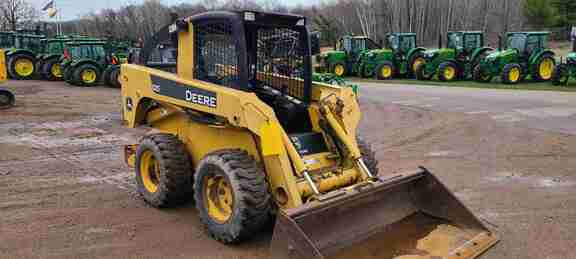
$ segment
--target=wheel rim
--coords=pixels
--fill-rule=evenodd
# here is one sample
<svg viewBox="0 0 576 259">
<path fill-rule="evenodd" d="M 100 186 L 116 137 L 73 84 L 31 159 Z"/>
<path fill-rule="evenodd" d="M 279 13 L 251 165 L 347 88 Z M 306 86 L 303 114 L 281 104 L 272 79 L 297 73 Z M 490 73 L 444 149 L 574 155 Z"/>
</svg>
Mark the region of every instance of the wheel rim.
<svg viewBox="0 0 576 259">
<path fill-rule="evenodd" d="M 53 64 L 51 68 L 51 73 L 53 76 L 57 78 L 61 78 L 63 76 L 62 74 L 62 70 L 60 64 Z"/>
<path fill-rule="evenodd" d="M 95 71 L 92 69 L 87 69 L 83 71 L 81 76 L 84 83 L 94 83 L 96 80 L 96 71 Z"/>
<path fill-rule="evenodd" d="M 343 76 L 344 72 L 344 66 L 340 64 L 339 64 L 337 65 L 336 65 L 334 69 L 334 73 L 338 76 Z"/>
<path fill-rule="evenodd" d="M 232 188 L 227 180 L 224 176 L 210 175 L 205 178 L 203 189 L 204 191 L 204 199 L 206 208 L 210 217 L 215 221 L 221 224 L 225 223 L 231 218 L 234 205 L 234 200 Z"/>
<path fill-rule="evenodd" d="M 15 70 L 18 75 L 24 77 L 30 76 L 34 71 L 34 65 L 31 60 L 22 58 L 23 59 L 20 59 L 16 60 L 15 65 Z"/>
<path fill-rule="evenodd" d="M 147 150 L 141 155 L 140 164 L 140 173 L 142 180 L 144 186 L 149 193 L 154 193 L 158 190 L 158 186 L 160 181 L 160 166 L 154 155 L 151 151 Z"/>
<path fill-rule="evenodd" d="M 452 80 L 455 76 L 456 72 L 454 68 L 450 66 L 449 66 L 445 68 L 444 73 L 444 78 L 448 80 Z"/>
<path fill-rule="evenodd" d="M 553 71 L 554 67 L 554 63 L 553 60 L 546 58 L 548 59 L 544 59 L 540 65 L 539 70 L 540 78 L 544 80 L 547 80 L 551 78 Z"/>
<path fill-rule="evenodd" d="M 392 74 L 392 68 L 390 66 L 386 65 L 385 66 L 384 65 L 380 71 L 380 74 L 382 78 L 390 78 Z"/>
<path fill-rule="evenodd" d="M 416 72 L 417 68 L 421 65 L 425 63 L 425 60 L 422 58 L 417 58 L 414 62 L 412 66 L 413 73 L 414 72 Z"/>
<path fill-rule="evenodd" d="M 512 82 L 517 82 L 520 78 L 520 73 L 521 73 L 519 68 L 515 67 L 511 69 L 509 73 L 509 81 Z"/>
</svg>

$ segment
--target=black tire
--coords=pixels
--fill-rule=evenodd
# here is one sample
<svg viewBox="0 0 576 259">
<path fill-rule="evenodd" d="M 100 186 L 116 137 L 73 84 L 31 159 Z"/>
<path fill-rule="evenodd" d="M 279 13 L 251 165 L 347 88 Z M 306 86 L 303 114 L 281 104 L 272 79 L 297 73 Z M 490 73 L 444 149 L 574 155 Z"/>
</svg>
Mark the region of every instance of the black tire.
<svg viewBox="0 0 576 259">
<path fill-rule="evenodd" d="M 393 63 L 388 61 L 386 61 L 381 64 L 377 66 L 375 70 L 373 71 L 374 79 L 379 80 L 389 80 L 394 78 L 396 74 L 396 69 Z M 388 74 L 387 74 L 382 71 L 386 69 L 390 69 L 390 73 Z"/>
<path fill-rule="evenodd" d="M 487 83 L 491 82 L 492 78 L 493 77 L 489 74 L 486 74 L 482 69 L 480 65 L 478 65 L 474 67 L 473 72 L 473 80 L 477 82 L 486 83 Z"/>
<path fill-rule="evenodd" d="M 34 78 L 36 71 L 36 66 L 35 68 L 36 61 L 34 57 L 26 54 L 15 54 L 17 55 L 10 56 L 8 59 L 8 64 L 7 62 L 8 68 L 8 73 L 11 78 L 17 80 L 30 80 Z M 31 73 L 27 75 L 23 75 L 19 74 L 16 70 L 16 62 L 21 60 L 25 60 L 29 61 L 32 66 L 32 71 Z"/>
<path fill-rule="evenodd" d="M 13 107 L 15 103 L 15 96 L 9 91 L 4 89 L 0 89 L 0 110 L 7 109 Z"/>
<path fill-rule="evenodd" d="M 44 75 L 42 69 L 44 65 L 44 60 L 42 59 L 37 59 L 36 64 L 35 62 L 36 74 L 37 78 L 44 80 L 47 80 Z"/>
<path fill-rule="evenodd" d="M 543 78 L 541 74 L 540 73 L 540 66 L 544 61 L 548 60 L 552 62 L 553 66 L 555 66 L 555 60 L 553 55 L 549 54 L 545 54 L 540 57 L 540 59 L 533 65 L 531 77 L 533 81 L 535 81 L 539 82 L 551 80 L 553 72 L 549 76 L 548 78 Z"/>
<path fill-rule="evenodd" d="M 456 63 L 452 62 L 448 61 L 450 62 L 444 62 L 439 65 L 438 72 L 438 79 L 445 82 L 450 81 L 454 81 L 458 79 L 460 72 L 461 74 L 460 69 Z M 453 69 L 453 74 L 451 75 L 447 75 L 448 71 L 448 70 Z"/>
<path fill-rule="evenodd" d="M 197 168 L 194 180 L 194 196 L 200 219 L 211 236 L 215 239 L 225 244 L 234 244 L 247 240 L 269 225 L 271 218 L 272 201 L 264 171 L 259 167 L 255 161 L 247 152 L 240 150 L 222 150 L 207 155 L 202 159 Z M 228 220 L 220 222 L 210 215 L 206 204 L 209 198 L 205 194 L 208 181 L 214 177 L 224 179 L 232 190 L 233 204 Z"/>
<path fill-rule="evenodd" d="M 426 65 L 419 65 L 416 71 L 416 78 L 417 80 L 428 81 L 432 79 L 433 75 L 434 74 L 427 74 L 425 69 Z"/>
<path fill-rule="evenodd" d="M 417 70 L 417 66 L 415 70 L 414 66 L 415 68 L 415 62 L 419 59 L 420 59 L 424 60 L 424 64 L 425 62 L 424 53 L 421 51 L 414 53 L 410 59 L 408 65 L 409 63 L 409 67 L 408 72 L 407 74 L 408 78 L 415 78 L 416 76 Z"/>
<path fill-rule="evenodd" d="M 109 86 L 115 88 L 121 88 L 121 84 L 119 80 L 120 72 L 120 68 L 119 66 L 115 66 L 110 72 L 109 77 Z"/>
<path fill-rule="evenodd" d="M 342 77 L 347 76 L 349 71 L 348 70 L 345 63 L 341 62 L 337 62 L 333 64 L 332 64 L 330 69 L 330 73 L 332 73 L 338 76 Z M 342 66 L 343 70 L 343 71 L 342 75 L 337 74 L 336 71 L 335 72 L 337 66 Z"/>
<path fill-rule="evenodd" d="M 560 64 L 555 67 L 552 77 L 552 84 L 556 86 L 566 86 L 569 80 L 570 75 L 569 74 L 569 70 L 567 65 L 565 64 Z"/>
<path fill-rule="evenodd" d="M 182 204 L 192 199 L 192 168 L 186 147 L 177 137 L 169 134 L 155 134 L 146 137 L 141 141 L 136 152 L 136 162 L 135 160 L 137 190 L 141 197 L 150 205 L 157 208 L 162 208 L 171 207 Z M 146 160 L 146 154 L 151 154 L 158 165 L 158 169 L 159 177 L 149 177 L 155 179 L 156 190 L 152 191 L 145 185 L 146 175 L 151 172 L 142 172 L 141 164 Z"/>
<path fill-rule="evenodd" d="M 73 70 L 72 75 L 73 80 L 75 85 L 76 84 L 82 86 L 94 86 L 98 85 L 101 79 L 101 73 L 99 69 L 95 66 L 91 64 L 85 64 L 80 66 L 79 66 Z M 82 75 L 86 70 L 91 70 L 95 72 L 96 73 L 96 77 L 94 81 L 86 81 L 82 79 Z"/>
<path fill-rule="evenodd" d="M 59 59 L 55 58 L 51 58 L 53 59 L 46 60 L 41 68 L 42 73 L 41 73 L 43 78 L 47 80 L 54 81 L 59 81 L 63 80 L 63 71 L 61 71 L 62 73 L 62 77 L 55 76 L 52 72 L 52 68 L 56 65 L 60 65 Z"/>
<path fill-rule="evenodd" d="M 110 75 L 111 71 L 114 67 L 115 66 L 109 66 L 103 71 L 102 76 L 102 81 L 106 86 L 110 86 L 111 87 L 110 79 Z"/>
<path fill-rule="evenodd" d="M 357 137 L 358 148 L 359 148 L 364 162 L 368 168 L 374 176 L 378 176 L 379 174 L 378 161 L 375 156 L 375 153 L 372 149 L 371 145 L 364 141 L 361 137 Z"/>
<path fill-rule="evenodd" d="M 503 84 L 515 84 L 519 83 L 522 79 L 522 76 L 523 72 L 522 67 L 518 64 L 514 63 L 509 64 L 505 65 L 502 73 L 502 77 L 501 79 Z M 517 69 L 518 70 L 520 74 L 519 74 L 518 78 L 512 78 L 512 72 L 516 70 Z"/>
</svg>

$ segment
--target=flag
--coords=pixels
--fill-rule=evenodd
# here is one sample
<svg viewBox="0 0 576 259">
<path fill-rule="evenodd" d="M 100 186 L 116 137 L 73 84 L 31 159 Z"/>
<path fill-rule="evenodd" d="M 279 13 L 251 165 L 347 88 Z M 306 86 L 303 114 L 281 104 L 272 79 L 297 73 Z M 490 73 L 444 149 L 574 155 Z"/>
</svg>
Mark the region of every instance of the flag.
<svg viewBox="0 0 576 259">
<path fill-rule="evenodd" d="M 47 14 L 48 12 L 48 16 L 51 18 L 52 18 L 57 14 L 58 10 L 54 8 L 49 8 Z"/>
<path fill-rule="evenodd" d="M 54 9 L 54 0 L 49 0 L 44 6 L 42 9 L 42 11 L 49 11 L 49 9 Z"/>
</svg>

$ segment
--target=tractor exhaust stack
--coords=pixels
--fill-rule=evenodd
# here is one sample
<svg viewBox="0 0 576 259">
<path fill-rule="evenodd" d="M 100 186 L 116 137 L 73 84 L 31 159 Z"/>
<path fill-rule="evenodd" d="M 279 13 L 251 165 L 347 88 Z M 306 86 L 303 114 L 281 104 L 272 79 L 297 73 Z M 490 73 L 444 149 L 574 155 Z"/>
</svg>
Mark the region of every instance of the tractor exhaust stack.
<svg viewBox="0 0 576 259">
<path fill-rule="evenodd" d="M 413 173 L 391 176 L 372 185 L 354 188 L 354 194 L 336 195 L 327 201 L 318 201 L 293 209 L 281 212 L 278 216 L 271 247 L 271 259 L 316 259 L 379 258 L 383 259 L 422 258 L 468 259 L 477 257 L 498 242 L 498 237 L 487 229 L 450 191 L 426 169 Z"/>
</svg>

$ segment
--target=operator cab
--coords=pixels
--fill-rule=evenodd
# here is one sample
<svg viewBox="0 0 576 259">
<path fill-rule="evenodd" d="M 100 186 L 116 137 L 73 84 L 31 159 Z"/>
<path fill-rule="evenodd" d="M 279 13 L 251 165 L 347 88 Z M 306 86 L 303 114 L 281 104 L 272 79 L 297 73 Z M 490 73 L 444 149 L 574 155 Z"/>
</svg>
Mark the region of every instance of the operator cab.
<svg viewBox="0 0 576 259">
<path fill-rule="evenodd" d="M 396 53 L 401 54 L 407 53 L 412 49 L 416 48 L 416 34 L 414 33 L 391 33 L 393 34 L 388 34 L 387 39 L 387 46 L 391 49 Z"/>
<path fill-rule="evenodd" d="M 516 49 L 522 56 L 529 57 L 536 51 L 548 48 L 548 44 L 549 32 L 512 32 L 507 34 L 507 47 L 512 49 Z"/>
<path fill-rule="evenodd" d="M 482 32 L 470 31 L 460 31 L 456 32 L 448 32 L 448 40 L 447 47 L 456 50 L 460 54 L 458 58 L 463 58 L 467 57 L 474 52 L 475 49 L 480 48 L 484 45 L 482 34 Z"/>
<path fill-rule="evenodd" d="M 194 79 L 200 80 L 235 89 L 254 93 L 264 102 L 274 109 L 275 113 L 285 130 L 290 133 L 297 132 L 305 132 L 311 130 L 311 125 L 307 118 L 307 106 L 310 101 L 312 81 L 311 76 L 311 56 L 310 39 L 306 24 L 306 18 L 302 16 L 246 11 L 242 12 L 215 12 L 193 16 L 185 20 L 178 20 L 172 28 L 172 33 L 183 30 L 188 30 L 188 22 L 192 23 L 194 36 L 193 73 Z M 179 56 L 176 58 L 191 58 L 188 56 Z"/>
</svg>

